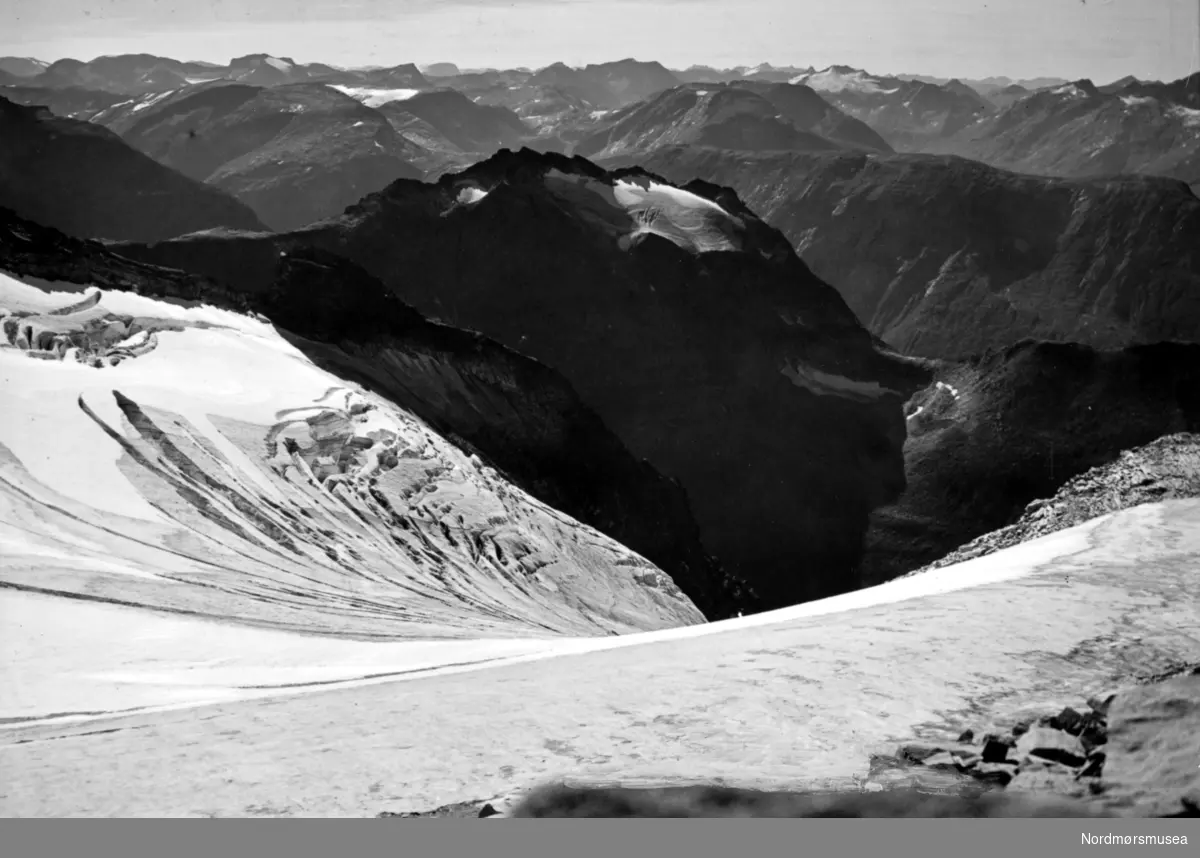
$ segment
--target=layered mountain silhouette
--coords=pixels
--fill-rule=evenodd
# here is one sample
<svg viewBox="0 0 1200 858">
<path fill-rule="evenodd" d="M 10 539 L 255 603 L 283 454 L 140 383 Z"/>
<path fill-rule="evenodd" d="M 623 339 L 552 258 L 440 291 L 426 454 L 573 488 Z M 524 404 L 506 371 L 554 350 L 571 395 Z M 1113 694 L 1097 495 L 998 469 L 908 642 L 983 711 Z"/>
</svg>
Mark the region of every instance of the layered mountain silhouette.
<svg viewBox="0 0 1200 858">
<path fill-rule="evenodd" d="M 798 75 L 791 79 L 792 83 L 807 85 L 843 112 L 864 122 L 877 132 L 894 148 L 904 151 L 922 150 L 927 140 L 950 136 L 994 109 L 985 98 L 968 86 L 956 80 L 941 84 L 876 75 L 852 67 L 835 65 L 822 70 Z"/>
<path fill-rule="evenodd" d="M 997 112 L 923 147 L 926 151 L 956 154 L 1026 173 L 1073 177 L 1136 173 L 1166 176 L 1181 179 L 1193 185 L 1200 183 L 1200 74 L 1170 83 L 1145 83 L 1132 79 L 1099 89 L 1091 81 L 1082 80 L 1028 94 L 1011 102 Z"/>
<path fill-rule="evenodd" d="M 24 79 L 14 77 L 12 85 L 0 85 L 0 96 L 17 104 L 46 107 L 55 115 L 67 118 L 89 121 L 99 113 L 118 104 L 131 100 L 127 95 L 80 87 L 51 87 L 26 85 Z"/>
<path fill-rule="evenodd" d="M 597 109 L 609 109 L 626 105 L 678 85 L 681 81 L 659 63 L 638 61 L 631 58 L 618 61 L 588 65 L 581 68 L 573 68 L 559 62 L 537 71 L 526 81 L 529 86 L 548 86 L 581 99 Z"/>
<path fill-rule="evenodd" d="M 47 67 L 49 63 L 30 57 L 17 57 L 8 56 L 0 58 L 0 71 L 17 78 L 26 78 L 33 77 L 43 72 Z"/>
<path fill-rule="evenodd" d="M 502 148 L 519 148 L 521 142 L 531 135 L 531 130 L 514 111 L 504 107 L 477 103 L 455 89 L 439 89 L 421 93 L 404 100 L 385 103 L 379 107 L 393 125 L 406 122 L 406 117 L 413 117 L 434 129 L 459 152 L 490 155 Z"/>
<path fill-rule="evenodd" d="M 94 119 L 121 133 L 126 142 L 160 162 L 240 198 L 273 229 L 289 229 L 336 214 L 365 195 L 398 178 L 418 178 L 424 173 L 411 162 L 423 152 L 400 134 L 380 112 L 331 87 L 317 83 L 263 87 L 217 82 L 152 97 L 124 108 L 111 108 Z"/>
<path fill-rule="evenodd" d="M 1200 344 L 1160 343 L 1103 351 L 1072 343 L 1026 341 L 958 363 L 945 363 L 936 370 L 937 381 L 910 401 L 905 449 L 907 488 L 898 502 L 873 513 L 863 568 L 864 582 L 877 583 L 929 564 L 977 537 L 1013 524 L 1033 501 L 1053 497 L 1060 487 L 1094 467 L 1111 464 L 1126 450 L 1146 445 L 1165 435 L 1200 431 Z M 1092 491 L 1117 490 L 1117 483 L 1093 485 Z"/>
<path fill-rule="evenodd" d="M 836 285 L 849 306 L 872 332 L 905 354 L 944 358 L 965 357 L 1029 338 L 1076 342 L 1102 349 L 1168 340 L 1200 341 L 1200 200 L 1180 181 L 1138 176 L 1069 180 L 1024 176 L 961 158 L 917 155 L 754 153 L 675 148 L 655 152 L 640 162 L 677 182 L 696 177 L 730 187 L 789 239 L 817 275 Z"/>
<path fill-rule="evenodd" d="M 0 246 L 7 275 L 99 290 L 66 306 L 22 311 L 25 292 L 5 289 L 4 343 L 37 357 L 87 363 L 110 375 L 118 404 L 141 438 L 125 444 L 132 459 L 126 477 L 172 521 L 193 529 L 193 538 L 166 541 L 203 566 L 230 549 L 242 556 L 222 559 L 237 575 L 200 586 L 143 589 L 148 605 L 342 633 L 401 636 L 430 623 L 426 633 L 476 627 L 600 634 L 701 622 L 701 614 L 664 571 L 669 568 L 715 617 L 753 608 L 753 598 L 704 553 L 683 490 L 631 454 L 557 372 L 477 334 L 429 322 L 349 260 L 303 246 L 272 259 L 253 290 L 231 290 L 204 278 L 135 262 L 0 210 Z M 185 361 L 224 366 L 229 378 L 267 374 L 249 385 L 252 402 L 304 387 L 298 380 L 269 376 L 296 364 L 278 364 L 280 348 L 329 376 L 304 383 L 324 398 L 275 411 L 273 425 L 250 426 L 229 384 L 185 389 L 173 407 L 201 401 L 208 422 L 223 431 L 265 474 L 246 473 L 239 459 L 217 462 L 194 426 L 186 437 L 157 428 L 183 425 L 154 400 L 141 404 L 116 371 L 127 361 Z M 86 392 L 74 417 L 86 424 L 109 410 Z M 109 558 L 145 563 L 145 549 L 117 540 Z M 131 538 L 146 526 L 113 519 L 108 534 Z M 155 571 L 193 580 L 175 556 Z M 197 330 L 224 332 L 207 348 Z M 187 368 L 175 363 L 176 384 L 185 384 Z M 354 392 L 355 383 L 383 401 Z M 276 485 L 263 494 L 263 476 Z"/>
<path fill-rule="evenodd" d="M 273 239 L 206 237 L 119 249 L 135 258 L 211 275 L 245 292 L 260 289 L 282 252 L 296 245 L 316 246 L 352 259 L 421 311 L 482 332 L 561 371 L 632 452 L 684 486 L 706 546 L 731 571 L 745 578 L 770 607 L 851 589 L 867 513 L 902 491 L 903 401 L 928 379 L 924 370 L 886 351 L 861 327 L 834 289 L 812 275 L 781 235 L 758 219 L 732 192 L 703 182 L 677 186 L 638 170 L 608 173 L 583 159 L 508 151 L 433 184 L 401 181 L 351 207 L 342 218 Z"/>
<path fill-rule="evenodd" d="M 354 85 L 424 89 L 431 85 L 414 64 L 364 69 L 342 69 L 320 63 L 298 63 L 290 57 L 278 57 L 262 52 L 233 58 L 228 63 L 188 62 L 147 54 L 127 54 L 100 57 L 86 62 L 70 58 L 59 60 L 31 73 L 29 64 L 19 58 L 6 58 L 9 67 L 0 66 L 3 71 L 16 74 L 30 85 L 53 88 L 76 87 L 126 94 L 161 92 L 187 85 L 221 79 L 259 86 L 271 86 L 318 81 Z"/>
<path fill-rule="evenodd" d="M 841 113 L 807 88 L 780 84 L 739 83 L 735 84 L 693 84 L 669 90 L 645 101 L 607 115 L 596 130 L 580 139 L 570 150 L 575 154 L 593 159 L 644 153 L 669 145 L 693 145 L 754 151 L 772 150 L 826 151 L 849 147 L 890 151 L 890 147 L 867 126 Z"/>
<path fill-rule="evenodd" d="M 95 124 L 57 117 L 44 108 L 28 107 L 0 98 L 0 203 L 25 217 L 80 237 L 122 240 L 156 241 L 194 231 L 220 227 L 259 231 L 265 228 L 252 210 L 220 189 L 206 185 L 161 164 L 126 144 L 115 134 Z"/>
</svg>

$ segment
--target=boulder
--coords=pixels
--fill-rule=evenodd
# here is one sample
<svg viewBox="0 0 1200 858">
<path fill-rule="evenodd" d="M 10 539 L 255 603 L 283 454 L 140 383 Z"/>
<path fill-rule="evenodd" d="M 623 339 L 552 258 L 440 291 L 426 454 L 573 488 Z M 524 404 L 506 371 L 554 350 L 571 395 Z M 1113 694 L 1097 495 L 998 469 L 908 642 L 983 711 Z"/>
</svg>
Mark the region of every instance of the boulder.
<svg viewBox="0 0 1200 858">
<path fill-rule="evenodd" d="M 1023 734 L 1017 744 L 1018 757 L 1031 756 L 1053 761 L 1072 767 L 1078 767 L 1085 762 L 1087 754 L 1079 740 L 1065 732 L 1050 727 L 1032 727 L 1027 733 Z"/>
</svg>

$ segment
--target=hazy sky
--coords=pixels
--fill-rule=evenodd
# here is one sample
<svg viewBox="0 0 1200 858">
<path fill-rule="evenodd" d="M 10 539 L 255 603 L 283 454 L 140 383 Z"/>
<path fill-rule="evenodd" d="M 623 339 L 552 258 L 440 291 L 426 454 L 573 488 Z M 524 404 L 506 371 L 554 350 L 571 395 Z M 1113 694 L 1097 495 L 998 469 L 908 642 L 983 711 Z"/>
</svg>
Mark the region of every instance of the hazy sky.
<svg viewBox="0 0 1200 858">
<path fill-rule="evenodd" d="M 263 52 L 338 65 L 455 62 L 462 66 L 541 66 L 560 60 L 572 65 L 632 57 L 657 60 L 675 68 L 700 63 L 728 66 L 739 64 L 852 65 L 872 71 L 970 77 L 991 75 L 1089 77 L 1101 83 L 1126 75 L 1173 80 L 1200 68 L 1200 0 L 637 0 L 176 0 L 0 0 L 0 54 L 28 55 L 48 60 L 137 52 L 223 62 L 236 55 Z"/>
</svg>

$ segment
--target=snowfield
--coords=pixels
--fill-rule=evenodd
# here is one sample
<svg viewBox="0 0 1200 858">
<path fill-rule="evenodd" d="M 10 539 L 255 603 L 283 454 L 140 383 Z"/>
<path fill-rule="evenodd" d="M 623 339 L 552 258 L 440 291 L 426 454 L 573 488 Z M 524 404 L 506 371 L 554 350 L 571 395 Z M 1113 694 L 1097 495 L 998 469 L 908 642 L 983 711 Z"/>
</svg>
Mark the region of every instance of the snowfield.
<svg viewBox="0 0 1200 858">
<path fill-rule="evenodd" d="M 629 249 L 642 236 L 653 233 L 695 253 L 740 249 L 741 221 L 717 204 L 690 192 L 644 178 L 625 178 L 609 183 L 553 169 L 546 173 L 547 187 L 561 199 L 573 205 L 580 217 L 605 229 L 617 238 L 621 248 Z"/>
<path fill-rule="evenodd" d="M 120 292 L 61 293 L 3 276 L 0 283 L 5 419 L 0 422 L 0 583 L 279 628 L 371 639 L 582 636 L 615 634 L 703 621 L 667 575 L 643 558 L 512 486 L 485 464 L 455 448 L 413 415 L 320 370 L 267 322 L 208 307 L 189 307 Z M 389 352 L 377 357 L 403 371 L 412 357 Z"/>
<path fill-rule="evenodd" d="M 664 574 L 642 558 L 521 492 L 410 414 L 317 368 L 266 321 L 213 308 L 3 277 L 0 281 L 0 585 L 0 811 L 6 816 L 367 816 L 507 795 L 554 777 L 647 784 L 724 778 L 730 784 L 793 786 L 866 774 L 868 755 L 914 737 L 953 737 L 982 706 L 996 716 L 1079 701 L 1119 677 L 1198 660 L 1200 501 L 1140 506 L 986 556 L 857 592 L 749 617 L 707 624 Z M 548 176 L 557 193 L 628 234 L 640 214 L 655 207 L 657 229 L 699 248 L 728 225 L 719 205 L 638 182 L 600 187 Z M 854 388 L 851 379 L 822 375 L 811 383 Z"/>
<path fill-rule="evenodd" d="M 414 89 L 395 89 L 364 87 L 357 87 L 333 84 L 327 84 L 330 88 L 334 89 L 359 101 L 369 107 L 377 107 L 390 102 L 407 100 L 417 95 L 421 91 Z"/>
<path fill-rule="evenodd" d="M 790 80 L 791 84 L 804 84 L 819 92 L 843 92 L 848 91 L 869 94 L 894 94 L 898 89 L 885 89 L 874 79 L 861 70 L 844 73 L 831 67 L 822 71 L 800 75 Z"/>
</svg>

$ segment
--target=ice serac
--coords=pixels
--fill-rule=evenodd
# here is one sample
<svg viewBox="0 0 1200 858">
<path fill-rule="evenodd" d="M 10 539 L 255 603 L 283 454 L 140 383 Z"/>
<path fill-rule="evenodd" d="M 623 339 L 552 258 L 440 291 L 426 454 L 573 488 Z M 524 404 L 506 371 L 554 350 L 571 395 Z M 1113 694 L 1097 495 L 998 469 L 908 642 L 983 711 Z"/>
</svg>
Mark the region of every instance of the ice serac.
<svg viewBox="0 0 1200 858">
<path fill-rule="evenodd" d="M 641 170 L 606 171 L 583 159 L 508 150 L 437 183 L 397 182 L 348 209 L 343 218 L 283 236 L 188 240 L 120 250 L 146 260 L 197 270 L 250 290 L 270 275 L 265 266 L 290 245 L 316 245 L 353 259 L 421 311 L 482 332 L 562 373 L 631 450 L 686 489 L 706 546 L 727 568 L 747 579 L 769 607 L 851 590 L 868 514 L 903 490 L 904 399 L 928 380 L 926 371 L 883 349 L 859 323 L 835 290 L 812 274 L 780 233 L 764 224 L 732 191 L 699 181 L 679 186 Z"/>
<path fill-rule="evenodd" d="M 326 274 L 332 264 L 316 253 L 283 259 L 270 289 L 247 299 L 189 274 L 141 265 L 0 212 L 2 361 L 6 412 L 21 418 L 0 423 L 0 567 L 4 586 L 286 629 L 360 638 L 498 638 L 617 634 L 704 622 L 704 616 L 661 567 L 560 509 L 571 506 L 617 532 L 644 530 L 669 543 L 681 572 L 686 570 L 688 534 L 697 575 L 706 564 L 681 491 L 632 457 L 556 373 L 477 335 L 431 324 L 366 275 Z"/>
</svg>

